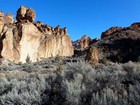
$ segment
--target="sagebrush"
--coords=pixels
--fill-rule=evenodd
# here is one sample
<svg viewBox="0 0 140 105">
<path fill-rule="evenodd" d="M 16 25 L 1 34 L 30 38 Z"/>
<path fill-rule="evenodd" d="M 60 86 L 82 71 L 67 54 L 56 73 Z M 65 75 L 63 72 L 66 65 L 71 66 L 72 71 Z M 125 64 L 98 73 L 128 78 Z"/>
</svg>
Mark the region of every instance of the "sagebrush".
<svg viewBox="0 0 140 105">
<path fill-rule="evenodd" d="M 7 71 L 1 70 L 0 75 L 0 105 L 140 105 L 140 63 L 136 63 L 130 62 L 123 64 L 112 63 L 95 65 L 93 66 L 83 61 L 72 62 L 68 62 L 64 61 L 60 63 L 54 60 L 45 60 L 38 63 L 23 64 L 12 66 L 14 65 L 10 66 L 2 67 L 7 69 Z M 8 71 L 8 67 L 11 72 L 20 71 L 18 75 L 22 72 L 27 72 L 23 75 L 17 76 L 14 74 L 10 76 L 6 74 Z"/>
</svg>

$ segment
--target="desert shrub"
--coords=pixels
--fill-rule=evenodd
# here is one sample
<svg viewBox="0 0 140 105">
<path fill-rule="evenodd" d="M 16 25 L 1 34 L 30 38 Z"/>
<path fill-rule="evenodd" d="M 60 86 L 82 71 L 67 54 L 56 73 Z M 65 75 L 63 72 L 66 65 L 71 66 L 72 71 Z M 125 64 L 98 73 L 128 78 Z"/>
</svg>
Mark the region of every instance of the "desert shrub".
<svg viewBox="0 0 140 105">
<path fill-rule="evenodd" d="M 45 80 L 43 76 L 36 74 L 38 75 L 33 74 L 31 75 L 24 77 L 26 78 L 18 79 L 14 78 L 8 81 L 9 80 L 4 80 L 9 82 L 5 82 L 8 84 L 3 86 L 4 89 L 8 89 L 7 92 L 3 93 L 4 94 L 0 97 L 0 101 L 1 105 L 30 105 L 34 104 L 35 105 L 40 105 L 41 103 L 41 99 L 42 101 L 41 96 L 42 92 L 45 90 L 46 86 Z M 2 80 L 0 83 L 1 84 L 2 84 Z M 10 90 L 9 88 L 10 86 Z"/>
<path fill-rule="evenodd" d="M 0 78 L 0 94 L 1 96 L 5 94 L 9 91 L 11 90 L 12 86 L 10 82 L 5 78 L 3 77 L 4 78 Z"/>
<path fill-rule="evenodd" d="M 102 58 L 100 61 L 100 63 L 104 64 L 108 64 L 107 63 L 109 60 L 106 58 Z"/>
<path fill-rule="evenodd" d="M 31 63 L 31 61 L 29 55 L 28 55 L 26 59 L 26 63 Z"/>
<path fill-rule="evenodd" d="M 67 94 L 66 92 L 67 96 L 67 99 L 69 104 L 71 104 L 76 105 L 81 103 L 79 103 L 80 101 L 80 96 L 81 92 L 85 89 L 85 87 L 82 83 L 82 78 L 84 77 L 80 74 L 75 74 L 74 76 L 74 80 L 72 81 L 65 80 L 67 81 L 65 81 L 67 88 Z"/>
<path fill-rule="evenodd" d="M 130 92 L 130 87 L 133 88 L 135 87 L 135 84 L 130 81 L 128 81 L 129 75 L 128 77 L 128 73 L 129 71 L 133 77 L 134 77 L 136 77 L 132 75 L 136 75 L 134 72 L 130 72 L 130 71 L 131 69 L 136 67 L 136 65 L 125 64 L 114 64 L 109 66 L 99 65 L 93 67 L 93 68 L 88 64 L 84 62 L 78 62 L 80 63 L 69 64 L 67 68 L 69 70 L 65 70 L 65 79 L 67 79 L 67 85 L 68 91 L 67 96 L 73 98 L 68 98 L 69 100 L 67 101 L 73 102 L 74 105 L 89 105 L 93 104 L 100 105 L 110 105 L 114 104 L 116 105 L 121 104 L 126 105 L 134 103 L 137 103 L 134 101 L 129 101 L 132 100 L 130 96 L 129 97 L 131 90 Z M 125 66 L 128 67 L 128 68 L 127 72 Z M 136 79 L 133 78 L 133 80 L 140 81 Z M 138 90 L 137 88 L 137 92 L 140 92 L 139 88 Z M 75 75 L 77 75 L 77 77 L 75 80 Z M 126 82 L 131 82 L 129 83 L 124 83 Z M 78 76 L 78 75 L 80 75 L 79 79 Z M 76 94 L 76 98 L 74 97 Z M 130 66 L 129 68 L 128 66 L 128 65 Z M 139 97 L 136 98 L 139 99 Z M 138 73 L 136 74 L 139 75 Z"/>
<path fill-rule="evenodd" d="M 124 64 L 110 63 L 105 64 L 91 65 L 84 61 L 80 60 L 74 62 L 70 62 L 59 65 L 61 63 L 56 62 L 52 62 L 52 61 L 44 61 L 37 63 L 26 64 L 22 64 L 15 69 L 19 68 L 19 70 L 28 72 L 28 74 L 20 78 L 14 77 L 9 79 L 4 77 L 0 77 L 0 105 L 140 105 L 140 100 L 140 63 L 129 62 Z M 49 71 L 40 74 L 40 69 L 44 71 Z M 54 71 L 51 71 L 52 66 Z M 37 71 L 34 70 L 36 67 Z"/>
<path fill-rule="evenodd" d="M 39 66 L 32 63 L 28 63 L 30 64 L 22 64 L 20 69 L 27 72 L 31 73 L 32 72 L 37 72 L 37 71 L 42 69 L 39 67 Z"/>
<path fill-rule="evenodd" d="M 62 57 L 58 55 L 55 57 L 55 62 L 62 63 L 63 61 L 63 57 Z"/>
</svg>

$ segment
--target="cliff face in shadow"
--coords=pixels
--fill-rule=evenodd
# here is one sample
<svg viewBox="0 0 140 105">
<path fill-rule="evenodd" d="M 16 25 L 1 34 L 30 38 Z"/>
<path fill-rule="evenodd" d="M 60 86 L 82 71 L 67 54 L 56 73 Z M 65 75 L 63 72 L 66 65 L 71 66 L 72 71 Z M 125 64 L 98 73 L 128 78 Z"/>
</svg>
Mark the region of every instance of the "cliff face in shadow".
<svg viewBox="0 0 140 105">
<path fill-rule="evenodd" d="M 131 26 L 122 28 L 123 27 L 112 27 L 107 30 L 101 34 L 101 38 L 100 40 L 94 39 L 90 41 L 93 42 L 89 44 L 88 47 L 85 48 L 81 50 L 79 49 L 78 51 L 77 48 L 74 52 L 74 56 L 78 57 L 82 57 L 83 58 L 90 53 L 91 53 L 90 50 L 91 49 L 94 47 L 98 48 L 99 62 L 106 62 L 106 60 L 108 60 L 114 62 L 119 62 L 123 63 L 127 62 L 131 60 L 132 61 L 139 61 L 140 57 L 140 23 L 133 23 Z"/>
<path fill-rule="evenodd" d="M 101 47 L 102 46 L 101 50 L 103 50 L 101 51 L 105 54 L 104 58 L 106 55 L 106 58 L 114 62 L 120 62 L 124 63 L 129 61 L 129 60 L 133 61 L 137 61 L 140 55 L 140 45 L 139 47 L 140 43 L 140 40 L 138 39 L 139 40 L 125 39 L 118 39 L 120 40 L 115 40 L 112 42 L 111 43 L 107 43 L 101 44 L 102 45 L 98 47 Z"/>
<path fill-rule="evenodd" d="M 124 28 L 120 28 L 114 29 L 117 27 L 111 28 L 108 30 L 102 33 L 101 37 L 102 39 L 98 42 L 92 45 L 93 46 L 95 46 L 99 48 L 100 50 L 100 59 L 104 59 L 104 58 L 114 62 L 120 62 L 124 63 L 130 61 L 130 60 L 133 61 L 137 61 L 139 60 L 140 52 L 140 36 L 139 23 L 135 23 L 133 24 L 129 27 Z"/>
</svg>

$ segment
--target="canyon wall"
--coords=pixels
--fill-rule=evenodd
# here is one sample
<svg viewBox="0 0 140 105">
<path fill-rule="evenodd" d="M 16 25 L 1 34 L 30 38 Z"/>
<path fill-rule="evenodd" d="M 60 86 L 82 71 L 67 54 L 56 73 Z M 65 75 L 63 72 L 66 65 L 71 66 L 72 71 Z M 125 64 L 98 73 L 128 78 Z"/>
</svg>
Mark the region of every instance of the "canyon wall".
<svg viewBox="0 0 140 105">
<path fill-rule="evenodd" d="M 72 42 L 67 32 L 66 26 L 65 28 L 60 28 L 59 24 L 56 28 L 54 28 L 39 21 L 38 22 L 34 22 L 34 21 L 36 17 L 35 11 L 31 8 L 28 8 L 24 6 L 22 6 L 17 10 L 16 20 L 13 19 L 13 15 L 11 14 L 7 14 L 5 17 L 4 14 L 1 10 L 0 13 L 0 57 L 3 58 L 4 58 L 16 63 L 20 62 L 25 63 L 28 57 L 30 61 L 35 62 L 40 60 L 44 58 L 54 57 L 59 56 L 72 56 L 74 52 L 73 49 Z"/>
</svg>

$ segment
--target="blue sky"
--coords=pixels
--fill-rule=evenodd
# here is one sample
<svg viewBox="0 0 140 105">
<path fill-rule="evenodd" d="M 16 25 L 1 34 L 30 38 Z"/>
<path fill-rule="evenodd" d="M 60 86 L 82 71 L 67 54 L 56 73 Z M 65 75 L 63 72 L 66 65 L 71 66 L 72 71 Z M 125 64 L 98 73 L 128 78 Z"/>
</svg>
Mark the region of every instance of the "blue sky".
<svg viewBox="0 0 140 105">
<path fill-rule="evenodd" d="M 140 21 L 140 0 L 0 0 L 0 10 L 2 10 L 5 14 L 7 13 L 11 13 L 15 15 L 16 17 L 16 12 L 18 8 L 22 5 L 26 6 L 30 8 L 33 8 L 36 12 L 37 17 L 35 21 L 39 20 L 45 23 L 54 27 L 58 25 L 58 24 L 62 27 L 63 27 L 67 26 L 68 32 L 72 40 L 75 40 L 80 38 L 85 34 L 91 37 L 92 38 L 96 38 L 94 37 L 100 38 L 101 33 L 109 28 L 113 26 L 120 26 L 124 27 L 128 26 L 132 23 Z"/>
</svg>

